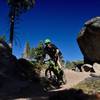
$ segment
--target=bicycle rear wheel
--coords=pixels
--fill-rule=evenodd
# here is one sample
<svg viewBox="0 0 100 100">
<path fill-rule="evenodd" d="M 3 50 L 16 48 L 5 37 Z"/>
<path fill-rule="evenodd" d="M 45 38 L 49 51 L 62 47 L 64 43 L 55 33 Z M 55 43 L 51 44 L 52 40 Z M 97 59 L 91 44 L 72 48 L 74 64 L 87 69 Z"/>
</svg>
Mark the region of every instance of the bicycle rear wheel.
<svg viewBox="0 0 100 100">
<path fill-rule="evenodd" d="M 63 84 L 66 84 L 67 82 L 65 74 L 65 72 L 62 77 L 62 80 Z"/>
<path fill-rule="evenodd" d="M 66 79 L 65 74 L 63 70 L 59 69 L 58 79 L 61 85 L 62 84 L 66 84 L 67 80 Z"/>
</svg>

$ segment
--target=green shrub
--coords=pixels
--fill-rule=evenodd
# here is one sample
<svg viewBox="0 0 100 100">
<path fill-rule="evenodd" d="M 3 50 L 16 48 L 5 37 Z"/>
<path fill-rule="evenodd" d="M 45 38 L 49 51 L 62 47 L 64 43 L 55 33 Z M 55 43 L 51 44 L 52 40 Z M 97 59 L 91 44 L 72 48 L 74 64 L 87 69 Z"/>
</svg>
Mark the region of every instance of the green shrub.
<svg viewBox="0 0 100 100">
<path fill-rule="evenodd" d="M 30 80 L 39 79 L 40 75 L 40 70 L 41 72 L 40 68 L 37 67 L 35 63 L 32 63 L 32 62 L 22 58 L 18 60 L 18 70 L 20 75 L 26 79 Z"/>
<path fill-rule="evenodd" d="M 71 69 L 75 68 L 76 65 L 83 64 L 83 61 L 79 60 L 75 61 L 66 61 L 65 67 L 69 69 Z"/>
</svg>

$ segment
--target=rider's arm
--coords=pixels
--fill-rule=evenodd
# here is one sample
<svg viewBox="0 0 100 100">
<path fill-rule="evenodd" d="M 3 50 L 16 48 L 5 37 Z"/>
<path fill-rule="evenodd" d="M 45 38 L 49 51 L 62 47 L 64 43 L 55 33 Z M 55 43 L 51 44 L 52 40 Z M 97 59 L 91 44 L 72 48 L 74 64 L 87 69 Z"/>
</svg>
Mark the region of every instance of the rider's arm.
<svg viewBox="0 0 100 100">
<path fill-rule="evenodd" d="M 53 44 L 52 43 L 52 47 L 56 50 L 55 55 L 56 56 L 58 56 L 60 52 L 60 50 Z"/>
<path fill-rule="evenodd" d="M 57 57 L 59 53 L 59 49 L 56 49 L 55 57 L 56 55 Z"/>
</svg>

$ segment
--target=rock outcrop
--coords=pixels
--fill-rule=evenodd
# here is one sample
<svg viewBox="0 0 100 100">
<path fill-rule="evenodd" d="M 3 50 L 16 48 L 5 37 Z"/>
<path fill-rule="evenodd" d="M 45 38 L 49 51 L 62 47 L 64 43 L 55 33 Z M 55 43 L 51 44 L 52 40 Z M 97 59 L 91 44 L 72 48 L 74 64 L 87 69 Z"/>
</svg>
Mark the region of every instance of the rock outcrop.
<svg viewBox="0 0 100 100">
<path fill-rule="evenodd" d="M 95 62 L 100 62 L 100 17 L 95 17 L 97 18 L 94 18 L 86 22 L 84 26 L 80 32 L 77 38 L 77 41 L 81 51 L 84 57 L 84 62 L 86 63 L 93 64 Z"/>
<path fill-rule="evenodd" d="M 95 64 L 94 62 L 93 67 L 95 71 L 95 73 L 94 73 L 89 74 L 93 77 L 96 77 L 100 79 L 100 64 L 96 63 Z"/>
<path fill-rule="evenodd" d="M 17 68 L 18 66 L 18 62 L 17 58 L 13 55 L 12 56 L 11 50 L 9 46 L 5 41 L 1 40 L 0 41 L 0 96 L 7 94 L 19 92 L 21 88 L 25 87 L 29 84 L 28 83 L 27 81 L 20 80 L 18 76 L 18 72 L 17 74 L 18 70 Z"/>
<path fill-rule="evenodd" d="M 40 73 L 41 72 L 36 72 L 39 70 L 35 68 L 35 65 L 31 62 L 25 59 L 17 59 L 13 54 L 12 56 L 11 49 L 7 43 L 5 41 L 1 40 L 0 41 L 0 97 L 3 96 L 10 95 L 18 93 L 23 90 L 23 89 L 28 87 L 33 82 L 39 82 L 40 80 L 39 81 L 40 75 L 39 77 Z"/>
<path fill-rule="evenodd" d="M 0 43 L 0 76 L 8 77 L 13 76 L 14 76 L 15 72 L 15 70 L 17 63 L 16 65 L 17 60 L 15 56 L 11 54 L 11 50 L 9 46 L 5 41 L 1 40 Z"/>
</svg>

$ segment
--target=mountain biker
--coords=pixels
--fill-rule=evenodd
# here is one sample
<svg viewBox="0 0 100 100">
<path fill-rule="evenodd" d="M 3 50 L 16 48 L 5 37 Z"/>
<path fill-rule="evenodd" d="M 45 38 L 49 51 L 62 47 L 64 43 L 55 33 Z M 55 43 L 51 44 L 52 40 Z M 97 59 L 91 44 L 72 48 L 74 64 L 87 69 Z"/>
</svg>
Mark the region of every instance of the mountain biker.
<svg viewBox="0 0 100 100">
<path fill-rule="evenodd" d="M 56 65 L 58 65 L 61 69 L 62 67 L 62 66 L 60 62 L 60 57 L 61 59 L 62 54 L 58 48 L 53 44 L 52 44 L 50 39 L 46 39 L 45 42 L 44 53 L 44 57 L 45 57 L 47 53 L 50 57 L 52 61 L 53 60 L 55 64 Z"/>
</svg>

